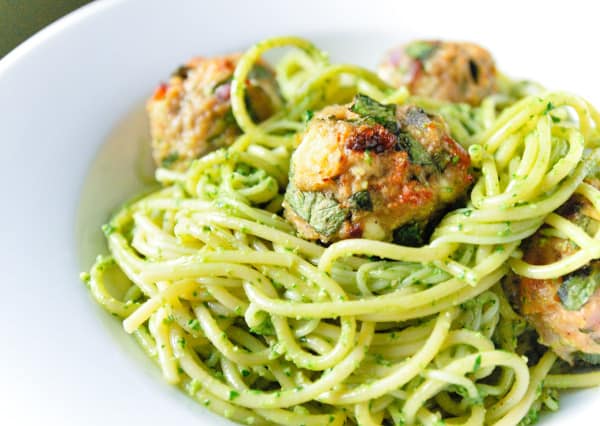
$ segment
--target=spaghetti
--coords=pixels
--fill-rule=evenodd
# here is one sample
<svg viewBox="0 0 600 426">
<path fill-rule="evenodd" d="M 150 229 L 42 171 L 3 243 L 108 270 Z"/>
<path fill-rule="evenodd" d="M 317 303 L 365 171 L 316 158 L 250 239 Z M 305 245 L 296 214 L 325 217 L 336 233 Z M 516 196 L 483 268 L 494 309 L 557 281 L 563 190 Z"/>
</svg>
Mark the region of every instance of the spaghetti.
<svg viewBox="0 0 600 426">
<path fill-rule="evenodd" d="M 394 425 L 415 424 L 514 425 L 532 420 L 541 408 L 556 409 L 555 389 L 600 385 L 598 372 L 551 373 L 557 357 L 548 349 L 530 366 L 520 341 L 528 331 L 523 318 L 512 309 L 499 283 L 511 271 L 530 278 L 561 277 L 600 256 L 600 234 L 589 236 L 582 228 L 552 213 L 576 192 L 587 198 L 600 213 L 600 191 L 582 181 L 600 164 L 600 114 L 587 102 L 570 94 L 541 92 L 529 97 L 515 84 L 505 80 L 506 89 L 485 99 L 479 108 L 413 97 L 404 89 L 394 90 L 369 71 L 356 66 L 331 64 L 323 53 L 306 40 L 286 36 L 260 42 L 243 54 L 235 70 L 230 93 L 234 117 L 243 132 L 232 146 L 197 159 L 185 173 L 158 168 L 156 176 L 164 188 L 134 200 L 119 211 L 104 228 L 111 255 L 99 257 L 89 274 L 82 274 L 98 304 L 122 320 L 124 328 L 159 365 L 167 382 L 177 385 L 206 407 L 236 422 L 249 424 L 324 425 Z M 325 247 L 296 237 L 293 227 L 279 215 L 296 135 L 305 128 L 304 113 L 332 104 L 348 102 L 358 92 L 385 104 L 414 103 L 444 116 L 454 137 L 467 147 L 474 166 L 482 170 L 466 206 L 449 212 L 436 228 L 428 245 L 416 248 L 360 239 L 340 241 Z M 253 65 L 268 50 L 282 47 L 296 48 L 278 63 L 276 73 L 285 101 L 284 109 L 260 125 L 253 121 L 246 107 L 244 82 Z M 569 257 L 550 265 L 530 265 L 521 259 L 520 243 L 545 224 L 573 241 L 579 249 Z"/>
</svg>

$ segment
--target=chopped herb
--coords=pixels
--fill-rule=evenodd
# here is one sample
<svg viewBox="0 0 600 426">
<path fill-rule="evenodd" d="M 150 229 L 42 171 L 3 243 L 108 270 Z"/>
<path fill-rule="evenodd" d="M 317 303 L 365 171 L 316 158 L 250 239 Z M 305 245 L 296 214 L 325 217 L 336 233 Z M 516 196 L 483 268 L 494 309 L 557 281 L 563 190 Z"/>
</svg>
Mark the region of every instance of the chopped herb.
<svg viewBox="0 0 600 426">
<path fill-rule="evenodd" d="M 479 79 L 479 68 L 477 64 L 474 60 L 470 59 L 469 59 L 468 63 L 471 76 L 474 82 L 477 84 Z"/>
<path fill-rule="evenodd" d="M 240 396 L 239 392 L 238 392 L 234 390 L 230 390 L 229 395 L 229 400 L 233 400 L 238 397 Z"/>
<path fill-rule="evenodd" d="M 450 153 L 445 150 L 441 150 L 433 154 L 431 157 L 438 170 L 441 171 L 445 170 L 448 164 L 452 163 L 453 164 L 457 164 L 458 161 L 454 162 L 455 158 L 458 160 L 458 156 L 454 156 L 450 155 Z"/>
<path fill-rule="evenodd" d="M 183 79 L 186 79 L 191 68 L 192 67 L 190 67 L 186 65 L 180 65 L 174 72 L 173 70 L 172 76 L 175 77 L 175 76 L 179 77 Z"/>
<path fill-rule="evenodd" d="M 431 157 L 423 145 L 417 141 L 407 132 L 400 130 L 398 133 L 398 139 L 397 150 L 406 151 L 408 154 L 411 162 L 420 165 L 429 165 L 433 164 Z"/>
<path fill-rule="evenodd" d="M 539 418 L 539 410 L 535 407 L 531 407 L 527 414 L 521 420 L 518 424 L 518 426 L 527 426 L 532 425 L 538 422 Z"/>
<path fill-rule="evenodd" d="M 170 153 L 162 160 L 161 165 L 161 167 L 166 168 L 168 168 L 172 166 L 179 158 L 179 153 L 176 151 L 174 151 Z"/>
<path fill-rule="evenodd" d="M 395 146 L 396 151 L 404 151 L 408 153 L 411 162 L 420 165 L 428 165 L 433 164 L 431 157 L 423 145 L 417 141 L 406 131 L 400 127 L 399 121 L 396 115 L 396 104 L 385 105 L 378 102 L 365 95 L 358 94 L 355 98 L 350 110 L 361 116 L 367 122 L 373 122 L 381 125 L 387 130 L 396 136 L 397 140 Z M 429 116 L 420 108 L 412 108 L 407 113 L 407 124 L 420 127 L 425 123 L 430 121 Z"/>
<path fill-rule="evenodd" d="M 250 371 L 246 369 L 242 369 L 241 372 L 242 376 L 244 377 L 248 377 L 250 375 Z"/>
<path fill-rule="evenodd" d="M 592 271 L 588 265 L 565 276 L 561 285 L 558 290 L 558 295 L 563 306 L 568 310 L 575 311 L 584 306 L 600 284 L 600 275 L 596 271 Z"/>
<path fill-rule="evenodd" d="M 378 365 L 387 366 L 391 366 L 391 362 L 383 357 L 381 354 L 375 354 L 375 360 Z"/>
<path fill-rule="evenodd" d="M 271 336 L 275 335 L 275 330 L 273 325 L 270 319 L 271 318 L 267 316 L 262 322 L 255 327 L 251 327 L 250 331 L 256 334 L 266 336 Z"/>
<path fill-rule="evenodd" d="M 368 190 L 365 190 L 354 193 L 349 199 L 350 207 L 356 210 L 369 211 L 373 211 L 373 206 L 369 191 Z"/>
<path fill-rule="evenodd" d="M 556 107 L 551 103 L 553 102 L 548 102 L 544 111 L 544 114 L 546 114 L 548 113 Z"/>
<path fill-rule="evenodd" d="M 396 115 L 396 104 L 386 105 L 382 104 L 363 94 L 357 94 L 350 108 L 351 111 L 365 118 L 370 119 L 383 126 L 390 131 L 394 133 L 398 130 L 398 123 Z"/>
<path fill-rule="evenodd" d="M 200 325 L 198 320 L 197 319 L 193 319 L 188 322 L 188 325 L 191 329 L 195 331 L 199 331 L 200 329 Z"/>
<path fill-rule="evenodd" d="M 575 361 L 580 361 L 588 364 L 595 365 L 600 365 L 600 354 L 596 354 L 580 352 L 577 352 L 574 356 Z"/>
<path fill-rule="evenodd" d="M 472 373 L 474 373 L 478 371 L 481 365 L 481 355 L 478 355 L 476 358 L 472 369 Z"/>
<path fill-rule="evenodd" d="M 103 225 L 102 225 L 101 229 L 105 236 L 107 237 L 116 231 L 116 227 L 115 227 L 111 224 L 105 224 Z"/>
<path fill-rule="evenodd" d="M 311 110 L 306 110 L 305 112 L 304 121 L 306 122 L 310 121 L 313 117 L 314 116 L 314 112 Z"/>
<path fill-rule="evenodd" d="M 424 229 L 423 225 L 417 222 L 411 222 L 407 224 L 397 228 L 393 232 L 393 241 L 397 244 L 412 247 L 419 247 L 425 245 L 424 236 Z"/>
<path fill-rule="evenodd" d="M 255 79 L 253 80 L 262 79 L 267 79 L 271 77 L 272 77 L 272 73 L 270 69 L 260 64 L 255 64 L 249 73 L 248 76 L 249 79 Z"/>
<path fill-rule="evenodd" d="M 416 41 L 409 44 L 405 47 L 405 53 L 410 57 L 422 61 L 430 57 L 437 47 L 437 45 L 433 43 L 424 41 Z"/>
<path fill-rule="evenodd" d="M 340 207 L 339 203 L 331 196 L 318 192 L 306 192 L 298 190 L 291 181 L 286 191 L 285 200 L 294 211 L 299 216 L 303 219 L 319 233 L 327 236 L 331 236 L 339 229 L 346 218 L 347 214 L 346 210 Z"/>
</svg>

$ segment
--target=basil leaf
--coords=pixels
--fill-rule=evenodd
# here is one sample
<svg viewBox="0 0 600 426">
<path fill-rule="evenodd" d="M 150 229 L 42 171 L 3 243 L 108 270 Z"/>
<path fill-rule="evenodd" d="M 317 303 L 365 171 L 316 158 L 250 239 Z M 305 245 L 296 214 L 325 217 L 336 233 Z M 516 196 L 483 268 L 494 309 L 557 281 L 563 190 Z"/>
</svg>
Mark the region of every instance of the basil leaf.
<svg viewBox="0 0 600 426">
<path fill-rule="evenodd" d="M 332 197 L 319 192 L 300 191 L 290 182 L 286 191 L 285 199 L 294 212 L 304 220 L 319 233 L 326 236 L 330 236 L 336 233 L 346 218 L 347 214 L 346 210 L 340 207 L 339 203 Z"/>
<path fill-rule="evenodd" d="M 598 279 L 599 277 L 597 273 L 590 274 L 590 267 L 585 267 L 572 273 L 565 277 L 561 285 L 558 290 L 558 295 L 563 306 L 568 310 L 575 311 L 584 306 L 595 291 L 600 283 Z"/>
<path fill-rule="evenodd" d="M 373 211 L 373 206 L 369 191 L 368 190 L 365 190 L 354 193 L 349 199 L 350 205 L 354 210 Z"/>
<path fill-rule="evenodd" d="M 248 74 L 248 78 L 252 80 L 266 79 L 274 77 L 272 71 L 268 68 L 264 66 L 259 64 L 255 64 Z"/>
<path fill-rule="evenodd" d="M 350 110 L 367 120 L 371 120 L 374 122 L 383 126 L 389 131 L 395 134 L 397 138 L 396 150 L 400 151 L 404 151 L 408 153 L 410 161 L 418 165 L 429 165 L 433 164 L 431 157 L 425 148 L 407 132 L 401 128 L 396 115 L 396 104 L 385 105 L 378 102 L 365 95 L 358 94 L 355 98 Z M 408 111 L 407 122 L 409 125 L 413 125 L 421 127 L 431 121 L 425 112 L 420 109 L 416 109 Z"/>
<path fill-rule="evenodd" d="M 596 354 L 580 352 L 578 352 L 574 355 L 575 360 L 584 362 L 588 364 L 595 365 L 600 365 L 600 354 L 596 353 Z"/>
<path fill-rule="evenodd" d="M 165 157 L 164 158 L 161 163 L 161 167 L 166 168 L 167 168 L 171 167 L 174 163 L 178 161 L 179 157 L 179 153 L 176 151 L 174 151 L 170 153 Z"/>
<path fill-rule="evenodd" d="M 397 228 L 393 232 L 393 239 L 394 243 L 410 247 L 420 247 L 425 244 L 424 237 L 424 229 L 423 225 L 417 222 L 411 222 L 409 223 Z"/>
<path fill-rule="evenodd" d="M 398 124 L 396 116 L 396 105 L 393 104 L 389 105 L 385 105 L 378 102 L 363 94 L 357 94 L 354 99 L 354 101 L 350 108 L 351 111 L 361 116 L 362 117 L 370 119 L 383 126 L 387 129 L 395 133 L 398 128 Z"/>
<path fill-rule="evenodd" d="M 429 165 L 433 164 L 432 159 L 427 150 L 417 141 L 408 133 L 404 131 L 399 131 L 398 136 L 397 150 L 401 150 L 407 152 L 411 162 L 418 165 Z"/>
<path fill-rule="evenodd" d="M 427 59 L 434 52 L 437 47 L 437 45 L 433 43 L 424 41 L 416 41 L 409 44 L 405 47 L 405 53 L 410 57 L 422 61 Z"/>
<path fill-rule="evenodd" d="M 176 70 L 172 72 L 171 76 L 175 77 L 176 76 L 180 77 L 182 79 L 186 79 L 191 68 L 192 67 L 190 67 L 186 65 L 180 65 Z"/>
</svg>

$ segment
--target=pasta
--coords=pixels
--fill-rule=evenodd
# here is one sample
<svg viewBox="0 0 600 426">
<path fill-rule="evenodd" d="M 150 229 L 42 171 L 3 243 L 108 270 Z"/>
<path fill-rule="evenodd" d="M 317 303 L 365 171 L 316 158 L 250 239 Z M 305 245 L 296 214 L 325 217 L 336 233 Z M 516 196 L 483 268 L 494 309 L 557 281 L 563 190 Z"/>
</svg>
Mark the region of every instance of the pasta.
<svg viewBox="0 0 600 426">
<path fill-rule="evenodd" d="M 563 276 L 600 257 L 600 233 L 592 235 L 554 212 L 576 192 L 587 199 L 600 214 L 600 192 L 583 180 L 595 172 L 600 160 L 600 114 L 586 101 L 570 94 L 537 90 L 536 95 L 526 95 L 529 88 L 502 78 L 501 90 L 475 107 L 413 96 L 405 88 L 393 89 L 372 72 L 357 66 L 331 64 L 324 53 L 307 41 L 290 36 L 261 41 L 242 54 L 231 81 L 231 107 L 241 132 L 231 147 L 217 150 L 194 161 L 186 172 L 159 168 L 155 175 L 163 188 L 127 203 L 104 227 L 110 254 L 98 257 L 90 272 L 82 275 L 96 301 L 123 321 L 123 327 L 158 364 L 167 382 L 177 385 L 204 406 L 230 419 L 244 424 L 329 425 L 480 424 L 513 425 L 534 421 L 540 409 L 557 409 L 556 390 L 600 385 L 598 371 L 562 371 L 553 351 L 545 347 L 536 362 L 522 343 L 532 331 L 511 305 L 500 284 L 510 272 L 539 280 Z M 305 114 L 327 105 L 347 103 L 359 92 L 383 104 L 415 104 L 444 116 L 453 136 L 467 148 L 473 166 L 481 171 L 465 206 L 449 211 L 435 228 L 428 244 L 421 247 L 407 247 L 383 241 L 348 239 L 325 246 L 299 238 L 280 212 L 292 153 L 305 126 Z M 263 123 L 254 123 L 245 103 L 245 82 L 252 67 L 270 48 L 294 48 L 277 63 L 276 74 L 286 106 Z M 543 226 L 573 242 L 579 248 L 571 255 L 549 265 L 534 265 L 522 259 L 521 242 Z"/>
</svg>

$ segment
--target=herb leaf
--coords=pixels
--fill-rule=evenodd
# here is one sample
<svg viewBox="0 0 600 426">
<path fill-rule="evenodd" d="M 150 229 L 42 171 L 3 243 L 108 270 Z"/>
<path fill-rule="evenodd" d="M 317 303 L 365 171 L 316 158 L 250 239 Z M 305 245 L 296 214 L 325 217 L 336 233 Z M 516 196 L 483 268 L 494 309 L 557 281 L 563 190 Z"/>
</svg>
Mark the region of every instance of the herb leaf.
<svg viewBox="0 0 600 426">
<path fill-rule="evenodd" d="M 561 285 L 558 290 L 558 295 L 565 309 L 573 311 L 578 310 L 585 305 L 600 284 L 600 274 L 591 272 L 589 267 L 585 267 L 572 273 L 565 277 Z"/>
<path fill-rule="evenodd" d="M 179 153 L 176 151 L 174 151 L 170 153 L 165 157 L 164 158 L 161 163 L 161 167 L 166 168 L 168 168 L 172 166 L 179 158 Z"/>
<path fill-rule="evenodd" d="M 581 361 L 586 363 L 589 364 L 596 365 L 600 365 L 600 354 L 596 354 L 580 352 L 577 352 L 574 357 L 577 361 Z"/>
<path fill-rule="evenodd" d="M 346 218 L 347 214 L 346 210 L 340 207 L 339 203 L 332 197 L 318 192 L 310 192 L 300 191 L 291 181 L 286 191 L 285 199 L 294 212 L 303 219 L 319 233 L 328 236 L 333 235 L 340 227 Z"/>
<path fill-rule="evenodd" d="M 368 190 L 365 190 L 354 193 L 349 199 L 350 205 L 354 210 L 373 211 L 373 206 L 369 191 Z"/>
<path fill-rule="evenodd" d="M 425 245 L 424 236 L 424 229 L 423 225 L 417 222 L 411 222 L 409 223 L 397 228 L 393 232 L 393 239 L 394 243 L 410 247 L 419 247 Z"/>
<path fill-rule="evenodd" d="M 392 132 L 396 132 L 398 128 L 398 124 L 396 116 L 396 104 L 386 105 L 382 104 L 363 94 L 357 94 L 354 99 L 354 101 L 350 108 L 351 111 L 365 118 L 368 118 L 381 125 Z"/>
<path fill-rule="evenodd" d="M 471 372 L 474 373 L 478 371 L 481 365 L 481 355 L 478 355 L 476 358 Z"/>
<path fill-rule="evenodd" d="M 405 47 L 405 53 L 410 57 L 422 61 L 428 58 L 434 51 L 438 47 L 434 43 L 423 41 L 416 41 L 409 44 Z"/>
<path fill-rule="evenodd" d="M 396 104 L 385 105 L 378 102 L 363 94 L 358 94 L 355 98 L 350 110 L 367 120 L 371 120 L 374 122 L 383 126 L 397 137 L 396 151 L 404 151 L 408 153 L 410 161 L 418 165 L 429 165 L 433 164 L 431 157 L 423 145 L 414 139 L 408 132 L 401 128 L 396 113 Z M 421 110 L 410 110 L 407 117 L 409 125 L 417 125 L 421 126 L 430 120 L 428 116 Z"/>
<path fill-rule="evenodd" d="M 398 140 L 397 149 L 407 152 L 411 162 L 418 165 L 429 165 L 433 164 L 431 157 L 425 148 L 408 133 L 404 131 L 400 131 L 398 134 Z"/>
</svg>

